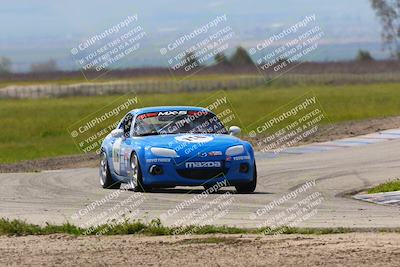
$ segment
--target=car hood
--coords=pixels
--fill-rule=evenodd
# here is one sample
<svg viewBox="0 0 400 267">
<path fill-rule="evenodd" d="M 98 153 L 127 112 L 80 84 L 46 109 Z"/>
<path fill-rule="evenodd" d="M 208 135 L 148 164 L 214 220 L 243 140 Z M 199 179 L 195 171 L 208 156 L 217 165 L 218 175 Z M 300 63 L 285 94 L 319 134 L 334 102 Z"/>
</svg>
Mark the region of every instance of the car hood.
<svg viewBox="0 0 400 267">
<path fill-rule="evenodd" d="M 164 135 L 152 136 L 141 137 L 146 144 L 151 147 L 156 147 L 169 148 L 175 150 L 180 156 L 197 154 L 200 151 L 211 151 L 215 150 L 224 152 L 226 148 L 239 144 L 243 144 L 243 141 L 236 137 L 230 135 L 220 134 L 172 134 L 168 135 Z"/>
</svg>

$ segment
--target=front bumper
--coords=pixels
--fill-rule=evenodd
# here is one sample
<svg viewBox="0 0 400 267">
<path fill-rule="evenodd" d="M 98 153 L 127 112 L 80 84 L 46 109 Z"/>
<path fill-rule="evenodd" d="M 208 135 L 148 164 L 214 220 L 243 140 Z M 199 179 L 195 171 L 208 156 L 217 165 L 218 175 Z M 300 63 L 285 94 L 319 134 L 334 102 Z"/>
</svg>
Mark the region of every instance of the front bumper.
<svg viewBox="0 0 400 267">
<path fill-rule="evenodd" d="M 253 180 L 254 172 L 254 159 L 247 155 L 241 155 L 236 157 L 228 157 L 223 156 L 212 158 L 206 158 L 206 159 L 198 157 L 177 160 L 172 158 L 170 160 L 153 158 L 147 160 L 142 166 L 143 181 L 145 185 L 154 187 L 181 186 L 192 186 L 211 185 L 226 180 L 228 185 L 232 186 L 249 182 Z M 220 162 L 220 167 L 197 167 L 189 168 L 186 166 L 186 162 Z M 150 170 L 154 170 L 154 166 L 160 167 L 163 172 L 156 174 Z M 246 165 L 247 169 L 246 173 L 244 167 Z"/>
</svg>

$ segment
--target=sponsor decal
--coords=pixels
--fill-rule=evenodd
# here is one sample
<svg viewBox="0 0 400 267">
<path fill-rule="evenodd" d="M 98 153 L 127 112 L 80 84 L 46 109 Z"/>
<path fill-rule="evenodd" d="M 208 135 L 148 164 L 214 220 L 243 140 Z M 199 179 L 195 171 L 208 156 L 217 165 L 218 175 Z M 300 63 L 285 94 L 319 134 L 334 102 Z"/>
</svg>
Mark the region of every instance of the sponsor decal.
<svg viewBox="0 0 400 267">
<path fill-rule="evenodd" d="M 146 162 L 149 163 L 166 163 L 171 161 L 171 158 L 154 158 L 152 159 L 147 159 Z"/>
<path fill-rule="evenodd" d="M 208 156 L 221 156 L 222 155 L 222 151 L 210 151 L 209 153 L 208 151 Z"/>
<path fill-rule="evenodd" d="M 237 160 L 250 160 L 250 156 L 236 156 L 238 157 L 234 157 L 232 158 L 236 161 Z"/>
<path fill-rule="evenodd" d="M 207 153 L 205 152 L 201 152 L 203 153 L 198 153 L 198 156 L 203 157 L 207 157 Z"/>
<path fill-rule="evenodd" d="M 205 143 L 209 142 L 213 140 L 213 137 L 209 136 L 201 135 L 183 135 L 181 136 L 175 137 L 175 140 L 182 142 L 195 143 Z"/>
<path fill-rule="evenodd" d="M 126 161 L 129 160 L 130 156 L 130 150 L 129 149 L 125 149 L 124 152 L 124 158 Z"/>
<path fill-rule="evenodd" d="M 158 116 L 170 116 L 183 115 L 187 114 L 187 111 L 185 110 L 181 111 L 168 111 L 160 112 L 159 111 Z"/>
<path fill-rule="evenodd" d="M 198 153 L 198 156 L 201 157 L 207 157 L 207 156 L 211 157 L 216 156 L 220 156 L 222 155 L 222 151 L 212 151 L 208 152 L 204 152 Z"/>
<path fill-rule="evenodd" d="M 144 114 L 138 115 L 137 118 L 139 120 L 145 119 L 146 118 L 155 117 L 159 114 L 155 113 L 146 113 Z"/>
<path fill-rule="evenodd" d="M 217 161 L 212 161 L 214 162 L 186 162 L 185 165 L 186 168 L 217 168 L 221 167 L 221 162 Z"/>
</svg>

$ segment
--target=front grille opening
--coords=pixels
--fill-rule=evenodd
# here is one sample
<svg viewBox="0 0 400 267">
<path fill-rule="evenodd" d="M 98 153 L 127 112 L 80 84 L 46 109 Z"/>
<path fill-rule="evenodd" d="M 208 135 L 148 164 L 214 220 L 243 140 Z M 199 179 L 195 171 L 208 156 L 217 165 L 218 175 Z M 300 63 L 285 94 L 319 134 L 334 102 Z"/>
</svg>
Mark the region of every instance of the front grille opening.
<svg viewBox="0 0 400 267">
<path fill-rule="evenodd" d="M 222 177 L 227 174 L 228 170 L 225 168 L 211 168 L 209 169 L 185 169 L 177 170 L 178 174 L 183 177 L 190 179 L 205 180 L 207 179 L 218 178 Z"/>
</svg>

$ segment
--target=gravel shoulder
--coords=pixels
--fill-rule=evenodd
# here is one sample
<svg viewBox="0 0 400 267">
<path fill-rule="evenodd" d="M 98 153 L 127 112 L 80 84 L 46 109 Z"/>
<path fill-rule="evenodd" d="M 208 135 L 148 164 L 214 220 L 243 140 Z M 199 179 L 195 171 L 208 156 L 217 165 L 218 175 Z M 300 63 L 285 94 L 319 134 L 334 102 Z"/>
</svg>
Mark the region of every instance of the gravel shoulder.
<svg viewBox="0 0 400 267">
<path fill-rule="evenodd" d="M 324 127 L 309 139 L 305 139 L 300 145 L 317 142 L 322 142 L 361 135 L 400 127 L 400 116 L 390 117 L 385 118 L 356 121 L 351 121 L 329 125 Z M 0 164 L 0 173 L 32 172 L 36 172 L 44 170 L 54 170 L 75 168 L 96 167 L 98 163 L 98 159 L 96 154 L 80 154 L 78 155 L 64 156 L 40 159 L 8 164 Z M 244 138 L 253 143 L 257 143 L 257 139 Z"/>
<path fill-rule="evenodd" d="M 400 266 L 400 234 L 392 233 L 352 233 L 350 234 L 318 235 L 283 235 L 273 236 L 239 235 L 176 236 L 159 236 L 155 237 L 139 236 L 121 236 L 77 237 L 65 235 L 32 236 L 14 237 L 0 236 L 0 265 L 31 265 L 54 266 L 60 264 L 70 266 L 124 266 L 128 265 L 139 266 L 274 266 Z"/>
</svg>

